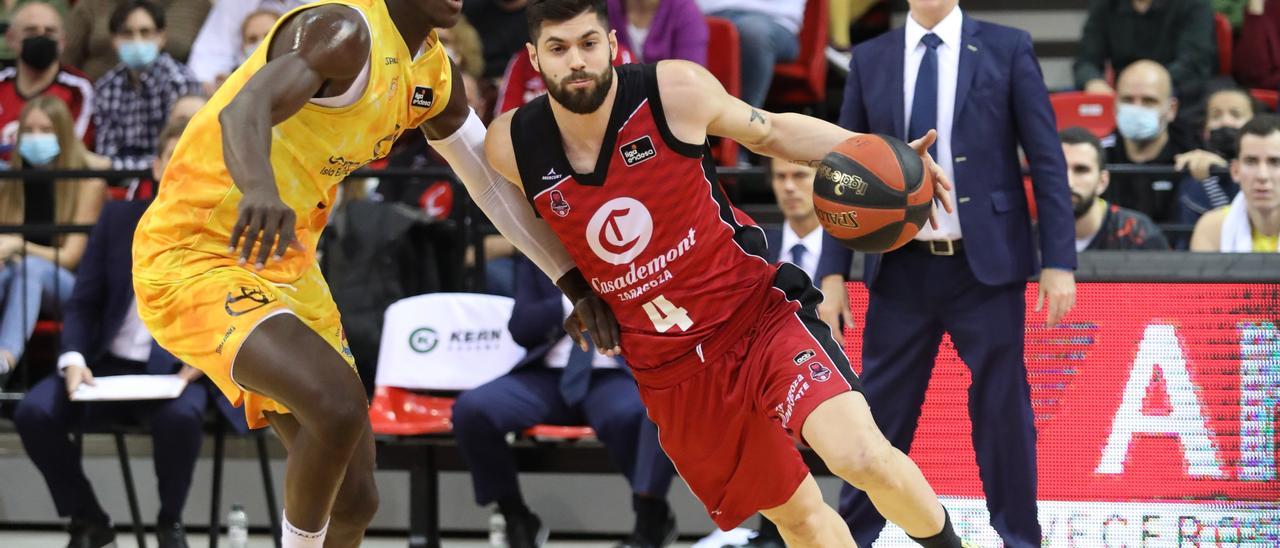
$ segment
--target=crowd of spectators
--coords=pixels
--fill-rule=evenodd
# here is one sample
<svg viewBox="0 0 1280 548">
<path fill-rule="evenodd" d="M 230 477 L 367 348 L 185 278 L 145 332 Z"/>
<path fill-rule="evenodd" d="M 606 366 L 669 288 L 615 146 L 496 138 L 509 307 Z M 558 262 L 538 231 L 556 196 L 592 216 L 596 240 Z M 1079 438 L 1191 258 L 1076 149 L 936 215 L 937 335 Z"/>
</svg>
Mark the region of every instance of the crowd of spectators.
<svg viewBox="0 0 1280 548">
<path fill-rule="evenodd" d="M 1072 68 L 1074 89 L 1115 101 L 1114 133 L 1098 137 L 1081 128 L 1064 128 L 1061 137 L 1073 197 L 1077 250 L 1150 249 L 1275 252 L 1280 210 L 1280 127 L 1254 90 L 1280 93 L 1280 0 L 1090 0 Z M 156 162 L 165 128 L 181 126 L 261 44 L 281 16 L 307 3 L 302 0 L 0 0 L 0 164 L 16 170 L 67 169 L 144 170 Z M 609 19 L 619 41 L 615 64 L 679 59 L 710 65 L 709 16 L 726 20 L 739 30 L 740 98 L 756 107 L 768 103 L 775 64 L 797 60 L 807 15 L 806 0 L 607 0 Z M 526 49 L 525 0 L 466 0 L 462 23 L 438 33 L 464 82 L 469 102 L 485 121 L 545 93 L 545 87 Z M 0 375 L 19 363 L 37 320 L 70 300 L 88 240 L 86 234 L 0 234 Z M 140 183 L 91 178 L 60 182 L 32 174 L 0 181 L 0 225 L 94 224 L 111 186 L 128 186 L 131 199 Z M 883 0 L 809 0 L 829 3 L 827 58 L 835 75 L 847 71 L 858 18 L 883 7 Z M 419 208 L 428 221 L 457 219 L 445 181 L 384 181 L 370 197 Z M 794 219 L 788 208 L 812 212 L 792 183 L 774 187 L 788 225 L 777 236 L 786 249 L 780 260 L 816 261 L 817 250 L 806 248 L 813 222 Z M 491 291 L 510 294 L 515 284 L 513 249 L 498 236 L 485 241 Z M 408 132 L 384 165 L 418 167 L 444 165 L 416 132 Z M 1220 66 L 1217 17 L 1230 22 L 1231 67 Z M 470 264 L 474 256 L 451 251 L 445 255 Z M 1108 169 L 1120 165 L 1165 169 Z"/>
</svg>

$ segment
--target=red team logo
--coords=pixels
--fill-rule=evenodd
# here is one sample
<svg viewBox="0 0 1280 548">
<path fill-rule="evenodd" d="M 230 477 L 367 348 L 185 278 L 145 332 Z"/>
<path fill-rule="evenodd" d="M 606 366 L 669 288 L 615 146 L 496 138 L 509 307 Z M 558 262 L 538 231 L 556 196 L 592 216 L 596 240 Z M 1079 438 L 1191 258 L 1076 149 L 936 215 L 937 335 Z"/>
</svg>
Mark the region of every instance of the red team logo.
<svg viewBox="0 0 1280 548">
<path fill-rule="evenodd" d="M 810 377 L 817 382 L 825 382 L 831 377 L 831 370 L 819 362 L 814 362 L 809 364 Z"/>
<path fill-rule="evenodd" d="M 550 207 L 555 214 L 561 217 L 567 216 L 570 211 L 570 205 L 565 199 L 562 192 L 558 190 L 553 190 L 550 194 Z"/>
</svg>

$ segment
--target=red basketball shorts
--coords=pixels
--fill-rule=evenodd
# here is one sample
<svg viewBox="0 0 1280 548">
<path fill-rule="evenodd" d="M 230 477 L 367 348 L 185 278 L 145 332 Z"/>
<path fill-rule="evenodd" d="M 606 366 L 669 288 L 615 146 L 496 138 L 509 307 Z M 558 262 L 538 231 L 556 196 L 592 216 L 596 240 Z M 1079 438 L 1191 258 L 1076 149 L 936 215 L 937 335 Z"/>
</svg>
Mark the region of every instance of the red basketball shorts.
<svg viewBox="0 0 1280 548">
<path fill-rule="evenodd" d="M 669 387 L 646 386 L 639 374 L 640 394 L 654 423 L 658 426 L 661 445 L 686 483 L 705 506 L 713 521 L 724 531 L 734 528 L 759 510 L 779 506 L 789 500 L 809 472 L 797 448 L 805 420 L 822 402 L 861 386 L 843 352 L 815 311 L 821 295 L 797 267 L 782 265 L 774 289 L 766 293 L 760 317 L 743 338 L 718 356 L 708 356 L 699 371 Z M 788 279 L 799 275 L 803 284 Z"/>
</svg>

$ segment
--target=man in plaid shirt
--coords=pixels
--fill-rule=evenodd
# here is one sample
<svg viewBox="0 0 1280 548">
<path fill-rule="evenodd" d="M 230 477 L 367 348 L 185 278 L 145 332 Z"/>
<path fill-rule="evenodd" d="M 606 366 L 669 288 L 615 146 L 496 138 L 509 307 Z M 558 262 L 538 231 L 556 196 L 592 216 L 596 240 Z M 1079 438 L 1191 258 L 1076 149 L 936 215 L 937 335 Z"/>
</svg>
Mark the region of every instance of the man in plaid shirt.
<svg viewBox="0 0 1280 548">
<path fill-rule="evenodd" d="M 148 0 L 132 0 L 123 3 L 110 17 L 109 26 L 121 63 L 95 83 L 94 122 L 96 130 L 95 151 L 111 159 L 114 169 L 141 169 L 150 165 L 155 157 L 157 136 L 164 126 L 170 108 L 182 96 L 200 93 L 201 87 L 193 72 L 161 50 L 165 41 L 165 23 L 163 10 Z"/>
</svg>

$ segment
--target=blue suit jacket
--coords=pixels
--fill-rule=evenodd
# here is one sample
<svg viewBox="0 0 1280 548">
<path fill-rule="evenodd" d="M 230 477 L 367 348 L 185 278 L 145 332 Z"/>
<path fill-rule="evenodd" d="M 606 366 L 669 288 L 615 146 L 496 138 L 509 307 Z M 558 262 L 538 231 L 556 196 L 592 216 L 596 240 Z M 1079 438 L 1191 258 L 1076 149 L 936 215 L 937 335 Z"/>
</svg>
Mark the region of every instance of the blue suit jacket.
<svg viewBox="0 0 1280 548">
<path fill-rule="evenodd" d="M 567 334 L 562 326 L 565 315 L 561 292 L 547 276 L 542 272 L 526 257 L 516 256 L 513 262 L 515 295 L 513 312 L 508 327 L 514 341 L 527 349 L 526 356 L 512 369 L 517 369 L 531 364 L 544 365 L 547 352 Z"/>
<path fill-rule="evenodd" d="M 110 201 L 105 204 L 97 222 L 90 233 L 84 255 L 78 267 L 72 295 L 65 308 L 61 343 L 63 352 L 76 351 L 83 355 L 90 366 L 105 355 L 134 303 L 132 279 L 132 240 L 137 224 L 149 205 L 150 201 Z M 181 361 L 153 341 L 145 373 L 150 374 L 174 374 L 181 368 Z M 244 426 L 243 415 L 235 410 L 225 398 L 217 398 L 221 410 L 233 425 Z"/>
<path fill-rule="evenodd" d="M 1027 32 L 964 16 L 952 136 L 955 194 L 968 263 L 978 280 L 991 286 L 1024 281 L 1043 267 L 1075 269 L 1074 226 L 1065 162 L 1043 76 Z M 904 74 L 905 30 L 899 28 L 854 48 L 839 124 L 853 131 L 886 134 L 905 139 Z M 1029 161 L 1039 216 L 1039 260 L 1036 255 L 1018 151 L 1020 144 Z M 844 272 L 849 268 L 852 253 L 827 236 L 818 276 Z M 864 278 L 869 285 L 875 280 L 880 264 L 880 254 L 869 254 Z"/>
</svg>

